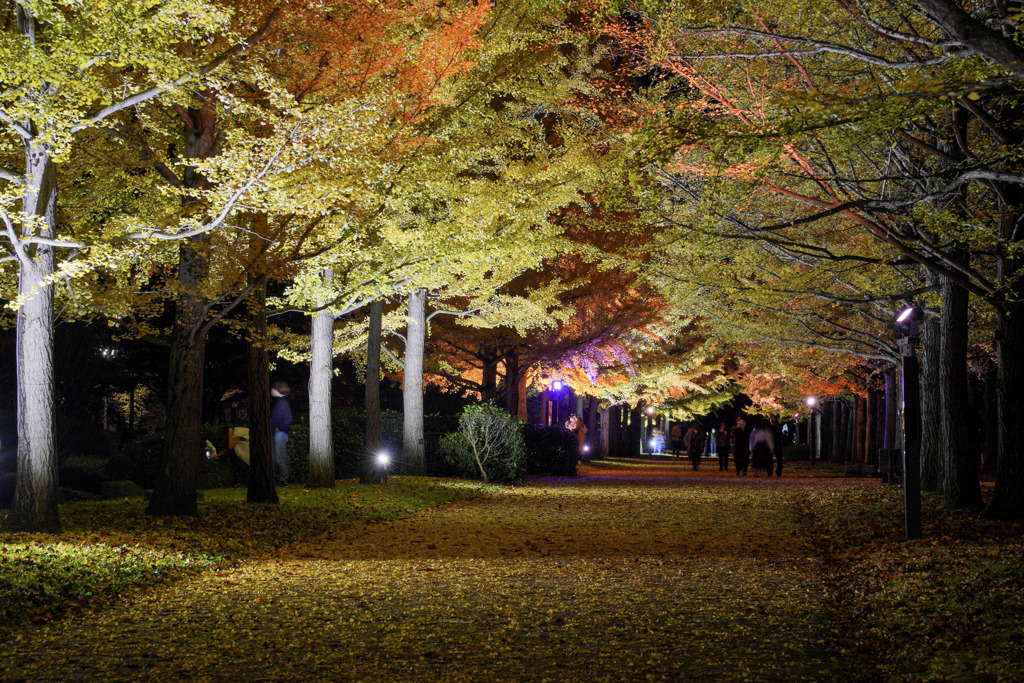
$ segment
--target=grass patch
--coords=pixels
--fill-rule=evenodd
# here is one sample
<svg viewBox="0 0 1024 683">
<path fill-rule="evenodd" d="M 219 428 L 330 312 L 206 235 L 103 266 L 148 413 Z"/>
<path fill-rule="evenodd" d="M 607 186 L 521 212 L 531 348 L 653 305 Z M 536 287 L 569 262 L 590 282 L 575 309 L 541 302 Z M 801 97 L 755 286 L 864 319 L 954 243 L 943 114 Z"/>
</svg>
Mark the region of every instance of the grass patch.
<svg viewBox="0 0 1024 683">
<path fill-rule="evenodd" d="M 946 511 L 937 497 L 926 493 L 923 499 L 923 540 L 904 541 L 902 489 L 894 485 L 837 490 L 821 489 L 802 491 L 796 499 L 806 524 L 818 536 L 826 561 L 828 586 L 847 618 L 848 648 L 864 662 L 864 680 L 953 681 L 1019 680 L 1024 644 L 1020 624 L 1024 622 L 1024 595 L 1019 588 L 1024 582 L 1024 523 L 989 522 L 972 513 Z"/>
<path fill-rule="evenodd" d="M 356 522 L 397 518 L 427 507 L 473 497 L 487 488 L 470 482 L 396 476 L 381 486 L 364 486 L 345 480 L 332 489 L 305 490 L 294 486 L 279 490 L 280 505 L 252 505 L 245 503 L 245 489 L 204 490 L 198 517 L 186 518 L 155 517 L 145 514 L 145 499 L 71 503 L 60 506 L 63 532 L 58 535 L 26 534 L 0 534 L 0 621 L 13 626 L 27 620 L 44 621 L 73 609 L 101 604 L 131 590 L 153 586 L 225 563 L 271 554 L 281 548 L 320 544 Z"/>
</svg>

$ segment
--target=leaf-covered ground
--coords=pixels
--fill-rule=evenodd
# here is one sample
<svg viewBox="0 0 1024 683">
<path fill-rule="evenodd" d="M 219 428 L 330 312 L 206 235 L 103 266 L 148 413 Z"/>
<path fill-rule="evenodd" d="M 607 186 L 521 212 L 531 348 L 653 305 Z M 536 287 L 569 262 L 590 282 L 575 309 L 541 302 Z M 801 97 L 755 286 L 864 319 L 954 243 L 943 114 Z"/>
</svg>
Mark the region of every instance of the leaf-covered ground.
<svg viewBox="0 0 1024 683">
<path fill-rule="evenodd" d="M 843 479 L 823 468 L 793 467 L 782 480 L 691 470 L 686 462 L 593 463 L 578 479 L 537 479 L 517 487 L 464 490 L 460 500 L 395 519 L 391 496 L 404 486 L 431 496 L 448 484 L 397 478 L 383 488 L 360 487 L 358 505 L 380 506 L 368 522 L 347 511 L 336 526 L 325 515 L 341 503 L 324 501 L 319 513 L 285 508 L 275 542 L 272 523 L 260 520 L 250 542 L 230 541 L 244 525 L 227 503 L 219 525 L 206 517 L 198 528 L 151 534 L 176 550 L 208 551 L 215 546 L 234 553 L 235 559 L 141 594 L 137 591 L 94 612 L 75 610 L 62 618 L 7 629 L 0 666 L 2 680 L 579 680 L 861 680 L 1019 680 L 1022 563 L 1019 525 L 985 525 L 972 516 L 944 513 L 927 497 L 925 541 L 901 542 L 898 490 L 867 479 Z M 105 519 L 112 543 L 140 524 L 164 523 L 130 517 Z"/>
<path fill-rule="evenodd" d="M 902 488 L 892 486 L 846 488 L 814 487 L 796 501 L 808 532 L 818 539 L 818 549 L 826 565 L 825 582 L 845 622 L 846 645 L 859 659 L 858 675 L 865 680 L 924 681 L 1024 681 L 1024 522 L 1007 523 L 981 520 L 976 512 L 942 510 L 940 499 L 932 493 L 923 496 L 923 527 L 921 540 L 904 541 Z"/>
<path fill-rule="evenodd" d="M 96 608 L 125 593 L 173 581 L 185 575 L 232 564 L 249 557 L 262 557 L 286 546 L 319 544 L 356 522 L 399 517 L 429 506 L 474 496 L 487 487 L 467 482 L 405 477 L 384 488 L 360 486 L 353 481 L 341 482 L 332 489 L 304 490 L 295 486 L 279 489 L 279 505 L 246 505 L 244 488 L 205 491 L 197 518 L 162 518 L 145 515 L 146 501 L 141 498 L 116 501 L 71 503 L 60 506 L 64 532 L 59 535 L 0 534 L 0 631 L 28 620 L 40 623 L 77 609 Z"/>
<path fill-rule="evenodd" d="M 317 542 L 273 549 L 228 568 L 204 573 L 104 609 L 22 629 L 6 646 L 0 672 L 8 679 L 328 679 L 565 680 L 683 679 L 825 680 L 842 668 L 834 617 L 823 586 L 813 544 L 801 532 L 788 493 L 803 480 L 738 480 L 712 473 L 694 475 L 675 463 L 648 469 L 589 470 L 581 478 L 538 480 L 394 520 L 359 524 Z"/>
</svg>

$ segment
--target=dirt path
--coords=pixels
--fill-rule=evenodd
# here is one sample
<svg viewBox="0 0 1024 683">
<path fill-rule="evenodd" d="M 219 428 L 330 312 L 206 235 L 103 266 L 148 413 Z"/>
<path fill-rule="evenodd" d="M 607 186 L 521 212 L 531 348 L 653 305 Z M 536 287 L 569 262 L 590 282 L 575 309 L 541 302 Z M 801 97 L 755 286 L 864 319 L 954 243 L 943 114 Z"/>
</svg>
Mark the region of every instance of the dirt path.
<svg viewBox="0 0 1024 683">
<path fill-rule="evenodd" d="M 791 493 L 815 480 L 744 480 L 669 466 L 635 473 L 588 470 L 578 479 L 540 479 L 502 493 L 427 511 L 400 521 L 357 526 L 332 543 L 186 581 L 131 603 L 37 628 L 2 646 L 0 677 L 6 680 L 544 680 L 833 680 L 841 668 L 831 616 L 818 579 L 813 544 L 801 536 L 790 507 Z"/>
</svg>

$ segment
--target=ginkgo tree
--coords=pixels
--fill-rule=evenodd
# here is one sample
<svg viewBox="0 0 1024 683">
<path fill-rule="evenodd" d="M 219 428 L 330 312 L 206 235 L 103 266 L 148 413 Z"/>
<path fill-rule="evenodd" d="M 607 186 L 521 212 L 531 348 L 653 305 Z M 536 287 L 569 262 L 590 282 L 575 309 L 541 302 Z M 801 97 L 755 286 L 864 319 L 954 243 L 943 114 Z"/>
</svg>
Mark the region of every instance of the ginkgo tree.
<svg viewBox="0 0 1024 683">
<path fill-rule="evenodd" d="M 18 289 L 10 304 L 17 309 L 18 477 L 15 498 L 4 525 L 15 530 L 58 530 L 56 464 L 53 434 L 53 388 L 52 339 L 54 294 L 61 266 L 70 263 L 85 246 L 147 238 L 152 224 L 82 236 L 67 232 L 58 200 L 62 164 L 74 156 L 82 136 L 114 116 L 188 84 L 217 64 L 198 60 L 187 46 L 217 34 L 236 41 L 229 33 L 227 12 L 197 1 L 114 0 L 86 3 L 40 0 L 25 0 L 5 4 L 0 35 L 0 58 L 4 71 L 0 94 L 0 208 L 5 243 L 4 268 L 17 267 Z"/>
<path fill-rule="evenodd" d="M 631 141 L 634 158 L 646 166 L 685 215 L 674 231 L 682 235 L 729 237 L 740 254 L 757 242 L 766 267 L 744 260 L 758 275 L 741 274 L 738 289 L 728 279 L 737 271 L 725 264 L 722 292 L 777 291 L 768 309 L 785 312 L 784 292 L 830 328 L 811 331 L 820 340 L 845 337 L 866 321 L 869 334 L 854 344 L 884 346 L 871 340 L 903 301 L 931 302 L 924 292 L 941 289 L 942 428 L 947 456 L 943 488 L 948 506 L 977 506 L 982 501 L 962 428 L 969 295 L 985 302 L 995 313 L 1003 415 L 1018 415 L 1021 362 L 1011 340 L 1019 337 L 1019 261 L 1015 255 L 1019 234 L 1008 227 L 1018 221 L 1021 178 L 1016 148 L 1021 48 L 1011 39 L 1020 17 L 979 6 L 966 9 L 949 0 L 903 5 L 810 1 L 797 3 L 759 2 L 724 15 L 715 4 L 621 3 L 627 20 L 611 31 L 621 46 L 620 63 L 633 67 L 646 92 L 633 109 L 643 124 Z M 1001 517 L 1021 516 L 1022 460 L 1019 441 L 1011 435 L 1002 440 L 998 489 L 989 513 Z M 690 259 L 731 257 L 735 248 L 720 240 L 718 254 L 699 247 L 690 251 Z"/>
<path fill-rule="evenodd" d="M 405 322 L 391 332 L 404 332 L 405 455 L 405 471 L 422 472 L 422 360 L 428 318 L 450 311 L 490 325 L 502 320 L 543 318 L 543 309 L 528 300 L 503 298 L 497 292 L 504 283 L 559 250 L 561 227 L 552 218 L 561 207 L 584 202 L 583 193 L 596 183 L 597 167 L 588 130 L 570 110 L 578 92 L 588 88 L 593 59 L 574 57 L 559 49 L 550 18 L 529 3 L 498 3 L 465 56 L 470 67 L 455 71 L 436 83 L 430 99 L 381 156 L 388 161 L 373 188 L 379 199 L 352 208 L 351 223 L 364 226 L 359 241 L 334 250 L 335 262 L 318 261 L 304 283 L 317 283 L 326 268 L 334 274 L 335 287 L 317 292 L 304 286 L 292 291 L 307 305 L 334 301 L 334 316 L 368 299 L 396 295 L 409 299 Z M 427 300 L 460 301 L 466 306 L 454 312 L 441 303 L 427 315 Z M 320 348 L 322 338 L 313 340 L 313 348 Z M 557 3 L 543 8 L 557 11 Z"/>
</svg>

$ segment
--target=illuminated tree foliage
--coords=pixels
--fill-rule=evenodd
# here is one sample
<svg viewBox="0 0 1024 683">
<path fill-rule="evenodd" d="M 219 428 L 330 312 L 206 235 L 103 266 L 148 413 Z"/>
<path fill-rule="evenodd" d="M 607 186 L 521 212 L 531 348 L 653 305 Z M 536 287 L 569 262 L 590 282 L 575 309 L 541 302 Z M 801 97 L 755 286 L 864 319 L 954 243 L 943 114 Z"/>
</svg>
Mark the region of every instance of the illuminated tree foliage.
<svg viewBox="0 0 1024 683">
<path fill-rule="evenodd" d="M 80 267 L 75 261 L 86 248 L 149 238 L 157 224 L 128 225 L 116 220 L 94 232 L 78 231 L 76 220 L 62 220 L 57 191 L 62 181 L 60 167 L 78 154 L 77 142 L 119 113 L 140 106 L 158 96 L 192 85 L 201 74 L 214 72 L 219 63 L 202 61 L 203 56 L 183 47 L 219 35 L 229 44 L 236 39 L 227 33 L 227 15 L 218 8 L 191 1 L 155 3 L 144 0 L 114 0 L 88 4 L 41 0 L 6 3 L 0 22 L 0 62 L 5 70 L 0 87 L 0 209 L 6 248 L 4 268 L 17 268 L 17 295 L 9 297 L 17 309 L 18 353 L 19 476 L 14 502 L 5 523 L 10 529 L 58 530 L 56 464 L 53 440 L 52 332 L 54 292 L 58 275 Z"/>
<path fill-rule="evenodd" d="M 1019 419 L 1022 364 L 1017 343 L 1021 304 L 1019 242 L 1021 176 L 1019 161 L 1019 47 L 1010 38 L 1020 17 L 982 6 L 966 12 L 952 1 L 934 0 L 917 6 L 811 1 L 794 3 L 764 2 L 723 11 L 720 3 L 622 3 L 621 21 L 609 31 L 640 95 L 629 101 L 635 126 L 624 148 L 634 169 L 647 174 L 645 204 L 667 227 L 664 235 L 676 254 L 654 279 L 685 292 L 723 329 L 758 340 L 803 344 L 880 361 L 893 357 L 884 340 L 886 323 L 904 302 L 942 303 L 939 359 L 944 449 L 943 492 L 950 506 L 976 506 L 981 500 L 957 423 L 963 423 L 969 294 L 989 307 L 995 319 L 1002 417 Z M 1024 454 L 1010 422 L 1003 422 L 997 492 L 989 514 L 1003 518 L 1024 515 Z"/>
</svg>

